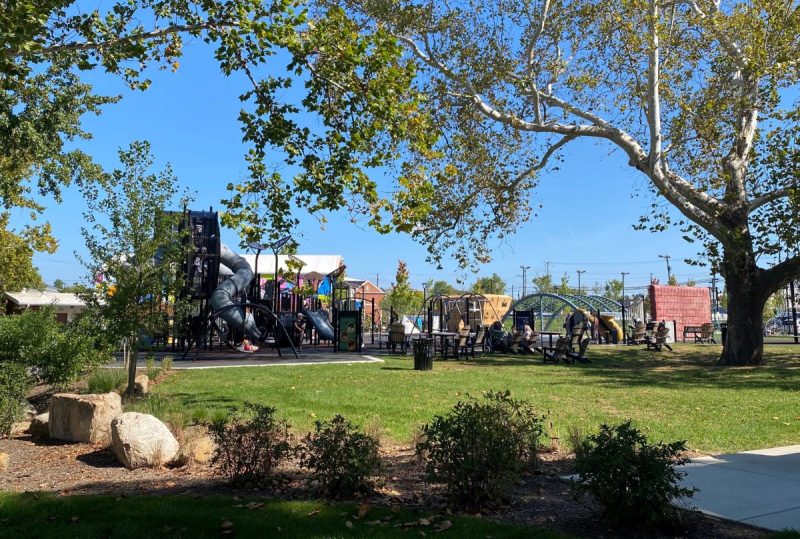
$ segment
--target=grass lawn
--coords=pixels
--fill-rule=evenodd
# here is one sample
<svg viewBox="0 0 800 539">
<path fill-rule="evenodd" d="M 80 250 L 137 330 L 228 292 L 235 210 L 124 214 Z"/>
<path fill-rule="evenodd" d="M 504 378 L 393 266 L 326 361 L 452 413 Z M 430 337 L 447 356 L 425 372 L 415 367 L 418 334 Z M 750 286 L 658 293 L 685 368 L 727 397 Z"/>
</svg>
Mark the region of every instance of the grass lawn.
<svg viewBox="0 0 800 539">
<path fill-rule="evenodd" d="M 329 505 L 319 502 L 237 500 L 231 497 L 154 496 L 117 498 L 105 496 L 76 496 L 62 497 L 39 493 L 0 493 L 0 537 L 71 538 L 95 538 L 102 537 L 127 538 L 194 538 L 227 536 L 248 537 L 326 538 L 347 537 L 420 537 L 423 530 L 429 534 L 443 527 L 441 523 L 446 519 L 452 526 L 435 534 L 441 537 L 556 538 L 562 535 L 529 527 L 503 525 L 476 518 L 419 514 L 403 511 L 396 513 L 385 507 L 371 508 L 363 518 L 357 519 L 358 506 L 351 504 Z M 430 518 L 430 525 L 418 524 L 422 517 Z M 389 522 L 385 526 L 375 522 L 383 518 Z M 414 526 L 394 526 L 416 521 Z M 247 503 L 262 503 L 249 509 Z"/>
<path fill-rule="evenodd" d="M 766 346 L 767 365 L 749 368 L 722 368 L 715 365 L 721 347 L 710 345 L 675 344 L 675 352 L 654 352 L 632 347 L 591 346 L 588 352 L 594 363 L 583 365 L 543 365 L 540 356 L 485 356 L 469 361 L 435 362 L 433 372 L 414 372 L 411 357 L 388 357 L 385 363 L 181 371 L 155 387 L 155 408 L 164 408 L 167 400 L 189 420 L 206 420 L 248 400 L 272 405 L 299 431 L 311 430 L 316 419 L 327 419 L 339 412 L 360 425 L 378 422 L 389 440 L 409 442 L 418 426 L 445 412 L 467 394 L 480 395 L 482 391 L 510 389 L 513 396 L 527 399 L 549 414 L 555 433 L 564 440 L 571 426 L 590 432 L 603 422 L 617 422 L 631 417 L 653 439 L 670 441 L 685 438 L 693 451 L 716 453 L 800 443 L 800 346 Z M 142 410 L 143 402 L 132 406 Z"/>
</svg>

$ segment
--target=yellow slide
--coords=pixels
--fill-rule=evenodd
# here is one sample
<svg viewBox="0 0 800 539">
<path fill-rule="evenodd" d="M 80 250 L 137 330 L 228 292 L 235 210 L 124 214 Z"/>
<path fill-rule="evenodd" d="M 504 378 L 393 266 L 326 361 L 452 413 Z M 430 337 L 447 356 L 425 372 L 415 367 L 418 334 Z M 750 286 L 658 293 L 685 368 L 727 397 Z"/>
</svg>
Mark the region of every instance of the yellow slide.
<svg viewBox="0 0 800 539">
<path fill-rule="evenodd" d="M 617 322 L 613 316 L 609 315 L 602 315 L 601 317 L 603 324 L 611 330 L 616 330 L 617 334 L 618 342 L 622 342 L 623 336 L 623 331 L 621 327 Z"/>
</svg>

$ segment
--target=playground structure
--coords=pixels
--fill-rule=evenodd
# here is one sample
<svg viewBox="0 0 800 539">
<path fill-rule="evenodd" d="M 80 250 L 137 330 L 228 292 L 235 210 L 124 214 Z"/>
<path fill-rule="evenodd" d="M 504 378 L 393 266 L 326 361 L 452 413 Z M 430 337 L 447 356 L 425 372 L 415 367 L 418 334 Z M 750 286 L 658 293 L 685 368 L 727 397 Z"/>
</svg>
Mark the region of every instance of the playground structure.
<svg viewBox="0 0 800 539">
<path fill-rule="evenodd" d="M 250 244 L 256 255 L 240 255 L 220 242 L 218 217 L 215 212 L 186 211 L 183 215 L 183 225 L 187 231 L 187 257 L 182 269 L 186 282 L 184 294 L 191 302 L 191 313 L 186 319 L 172 321 L 172 335 L 163 340 L 184 351 L 185 358 L 193 348 L 195 359 L 201 350 L 211 350 L 215 342 L 234 351 L 243 351 L 245 339 L 255 347 L 272 346 L 281 357 L 281 348 L 289 348 L 297 358 L 294 340 L 295 323 L 301 313 L 308 324 L 305 329 L 304 339 L 317 345 L 322 341 L 330 342 L 334 351 L 361 352 L 364 343 L 362 323 L 365 300 L 358 300 L 343 279 L 345 268 L 339 256 L 311 255 L 305 257 L 278 254 L 279 249 L 290 239 L 284 238 L 270 245 Z M 266 248 L 274 252 L 274 265 L 260 264 L 275 276 L 270 280 L 264 279 L 259 271 L 259 255 Z M 291 260 L 295 275 L 288 277 L 286 260 Z M 375 313 L 374 298 L 370 309 Z M 307 270 L 302 276 L 299 267 Z"/>
<path fill-rule="evenodd" d="M 416 327 L 429 333 L 447 329 L 452 330 L 460 324 L 474 331 L 483 326 L 488 326 L 495 322 L 500 320 L 511 304 L 512 298 L 504 295 L 478 294 L 467 293 L 458 296 L 452 295 L 435 295 L 427 298 L 414 321 Z M 397 318 L 393 313 L 392 318 Z"/>
<path fill-rule="evenodd" d="M 503 317 L 504 325 L 512 324 L 516 330 L 521 325 L 520 320 L 541 332 L 559 332 L 563 330 L 568 316 L 574 313 L 584 313 L 597 321 L 597 336 L 609 342 L 622 342 L 624 335 L 623 326 L 631 320 L 630 315 L 626 313 L 627 320 L 623 320 L 623 306 L 619 301 L 597 295 L 559 294 L 555 293 L 540 292 L 531 294 L 517 300 Z"/>
<path fill-rule="evenodd" d="M 232 350 L 237 350 L 238 345 L 248 339 L 256 346 L 273 345 L 281 356 L 281 345 L 288 345 L 297 358 L 292 338 L 281 319 L 273 311 L 269 302 L 260 299 L 258 294 L 252 295 L 253 271 L 248 262 L 220 241 L 218 215 L 211 211 L 185 211 L 183 225 L 187 230 L 187 257 L 183 269 L 186 280 L 184 295 L 192 301 L 193 311 L 183 325 L 187 337 L 181 341 L 185 348 L 185 358 L 194 346 L 196 358 L 201 349 L 210 347 L 215 335 Z M 226 268 L 230 275 L 220 281 L 221 268 Z"/>
</svg>

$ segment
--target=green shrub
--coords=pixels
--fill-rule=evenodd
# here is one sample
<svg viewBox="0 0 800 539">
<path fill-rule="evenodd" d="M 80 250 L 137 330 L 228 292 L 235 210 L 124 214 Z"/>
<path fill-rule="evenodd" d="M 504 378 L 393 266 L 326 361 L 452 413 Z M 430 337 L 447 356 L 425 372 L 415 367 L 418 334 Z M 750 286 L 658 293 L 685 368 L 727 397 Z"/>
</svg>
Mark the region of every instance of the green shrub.
<svg viewBox="0 0 800 539">
<path fill-rule="evenodd" d="M 158 375 L 159 369 L 156 368 L 155 363 L 155 358 L 153 352 L 147 352 L 145 359 L 146 373 L 149 379 L 154 379 Z"/>
<path fill-rule="evenodd" d="M 674 466 L 687 463 L 688 459 L 682 456 L 686 449 L 685 441 L 652 444 L 648 442 L 646 436 L 633 427 L 630 420 L 615 426 L 602 425 L 598 434 L 586 438 L 577 448 L 575 464 L 579 479 L 572 485 L 576 494 L 590 493 L 604 507 L 604 515 L 615 524 L 667 525 L 675 523 L 679 514 L 673 504 L 675 500 L 692 496 L 696 489 L 680 487 L 678 483 L 684 474 L 675 470 Z"/>
<path fill-rule="evenodd" d="M 471 397 L 469 401 L 457 403 L 446 416 L 436 416 L 432 422 L 422 428 L 423 439 L 415 447 L 426 463 L 426 472 L 430 480 L 444 484 L 451 505 L 458 508 L 475 511 L 488 504 L 496 503 L 524 469 L 535 463 L 544 427 L 544 416 L 536 414 L 529 402 L 513 400 L 509 391 L 495 392 L 485 392 L 483 402 Z"/>
<path fill-rule="evenodd" d="M 114 391 L 123 389 L 127 382 L 127 373 L 125 369 L 119 369 L 97 368 L 91 373 L 87 379 L 87 387 L 86 392 L 91 394 L 98 393 L 108 393 Z"/>
<path fill-rule="evenodd" d="M 361 432 L 341 415 L 337 415 L 328 422 L 316 422 L 314 432 L 307 435 L 303 440 L 300 464 L 311 471 L 312 479 L 318 484 L 325 495 L 333 498 L 348 497 L 357 492 L 367 491 L 372 487 L 368 479 L 381 469 L 382 464 L 378 451 L 379 445 L 376 439 Z"/>
<path fill-rule="evenodd" d="M 209 427 L 209 431 L 217 446 L 211 463 L 218 465 L 220 473 L 228 478 L 234 486 L 265 485 L 273 481 L 275 468 L 283 461 L 292 456 L 294 449 L 291 443 L 290 426 L 286 421 L 275 417 L 276 408 L 245 402 L 243 414 L 234 409 L 225 419 L 214 421 Z"/>
<path fill-rule="evenodd" d="M 58 386 L 64 386 L 76 380 L 92 368 L 110 360 L 110 349 L 103 337 L 104 333 L 96 316 L 89 312 L 83 313 L 67 325 L 57 322 L 52 307 L 46 307 L 39 310 L 27 310 L 18 315 L 0 317 L 0 361 L 11 361 L 31 367 L 43 381 Z"/>
<path fill-rule="evenodd" d="M 23 412 L 25 399 L 32 383 L 26 367 L 13 362 L 5 361 L 0 361 L 0 437 L 8 436 L 11 430 L 12 425 L 21 418 Z"/>
</svg>

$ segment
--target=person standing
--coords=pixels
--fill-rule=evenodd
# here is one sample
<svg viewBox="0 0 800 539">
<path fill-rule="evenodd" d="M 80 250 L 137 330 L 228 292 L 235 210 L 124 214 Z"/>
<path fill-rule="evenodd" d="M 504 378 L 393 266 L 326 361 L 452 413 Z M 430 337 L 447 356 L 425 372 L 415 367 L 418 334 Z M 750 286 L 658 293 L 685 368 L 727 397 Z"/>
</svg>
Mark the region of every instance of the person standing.
<svg viewBox="0 0 800 539">
<path fill-rule="evenodd" d="M 302 344 L 304 339 L 306 324 L 305 316 L 299 312 L 294 322 L 294 345 L 297 350 L 301 350 Z"/>
</svg>

